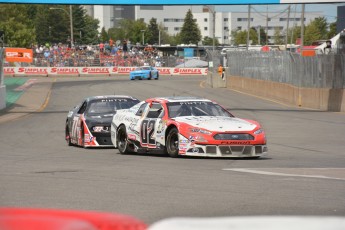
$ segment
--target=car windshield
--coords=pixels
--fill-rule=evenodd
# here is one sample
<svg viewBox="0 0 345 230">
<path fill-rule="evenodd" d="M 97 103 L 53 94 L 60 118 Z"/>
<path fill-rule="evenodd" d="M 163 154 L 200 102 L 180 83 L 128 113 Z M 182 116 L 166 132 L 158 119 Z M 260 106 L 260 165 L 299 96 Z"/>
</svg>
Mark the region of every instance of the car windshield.
<svg viewBox="0 0 345 230">
<path fill-rule="evenodd" d="M 126 98 L 115 98 L 113 99 L 102 99 L 91 101 L 87 111 L 88 114 L 100 114 L 115 113 L 116 110 L 125 109 L 127 109 L 131 107 L 139 102 L 139 100 L 132 99 Z"/>
<path fill-rule="evenodd" d="M 173 102 L 167 103 L 169 117 L 172 118 L 184 116 L 219 116 L 232 117 L 232 115 L 227 111 L 217 104 L 213 103 L 214 102 L 200 101 L 190 101 L 186 102 Z"/>
<path fill-rule="evenodd" d="M 135 70 L 150 70 L 150 67 L 149 66 L 145 66 L 143 67 L 139 67 Z"/>
</svg>

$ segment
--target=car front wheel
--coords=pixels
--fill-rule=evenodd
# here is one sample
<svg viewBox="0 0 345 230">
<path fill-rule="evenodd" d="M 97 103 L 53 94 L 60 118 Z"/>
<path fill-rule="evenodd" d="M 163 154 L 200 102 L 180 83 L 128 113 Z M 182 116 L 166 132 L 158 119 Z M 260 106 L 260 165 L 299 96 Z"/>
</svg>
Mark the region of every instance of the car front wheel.
<svg viewBox="0 0 345 230">
<path fill-rule="evenodd" d="M 120 153 L 121 154 L 125 154 L 129 153 L 129 145 L 127 137 L 126 129 L 124 125 L 121 125 L 117 131 L 116 139 L 117 147 Z"/>
<path fill-rule="evenodd" d="M 179 144 L 178 146 L 179 140 L 178 135 L 179 133 L 177 128 L 172 128 L 169 132 L 166 139 L 166 150 L 170 157 L 178 157 L 179 149 Z"/>
<path fill-rule="evenodd" d="M 71 140 L 69 129 L 68 125 L 66 122 L 65 131 L 65 139 L 69 147 L 70 146 L 72 145 Z"/>
</svg>

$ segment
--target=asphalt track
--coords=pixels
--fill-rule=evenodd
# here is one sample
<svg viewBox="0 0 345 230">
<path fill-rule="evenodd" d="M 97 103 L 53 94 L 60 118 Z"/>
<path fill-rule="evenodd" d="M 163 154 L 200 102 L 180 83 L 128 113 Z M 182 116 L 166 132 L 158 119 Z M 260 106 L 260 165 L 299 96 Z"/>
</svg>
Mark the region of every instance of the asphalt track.
<svg viewBox="0 0 345 230">
<path fill-rule="evenodd" d="M 149 224 L 168 217 L 205 217 L 266 215 L 345 216 L 345 114 L 296 108 L 290 107 L 227 89 L 211 89 L 205 83 L 205 77 L 162 77 L 157 81 L 130 81 L 125 77 L 38 78 L 32 87 L 28 89 L 12 110 L 0 116 L 0 206 L 10 206 L 94 210 L 128 214 L 144 221 Z M 269 155 L 258 159 L 233 159 L 171 158 L 160 155 L 120 155 L 116 149 L 85 149 L 77 147 L 68 147 L 64 139 L 64 127 L 66 116 L 69 110 L 87 95 L 126 94 L 142 99 L 159 96 L 200 96 L 215 100 L 222 104 L 236 116 L 258 120 L 265 128 L 268 140 Z"/>
</svg>

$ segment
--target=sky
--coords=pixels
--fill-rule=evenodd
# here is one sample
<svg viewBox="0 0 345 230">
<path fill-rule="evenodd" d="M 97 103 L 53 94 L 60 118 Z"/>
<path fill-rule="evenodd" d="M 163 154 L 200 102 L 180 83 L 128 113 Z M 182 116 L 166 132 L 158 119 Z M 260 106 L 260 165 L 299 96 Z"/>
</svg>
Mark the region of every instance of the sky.
<svg viewBox="0 0 345 230">
<path fill-rule="evenodd" d="M 345 5 L 345 3 L 326 3 L 324 4 L 305 4 L 305 10 L 306 12 L 310 12 L 314 11 L 322 13 L 329 23 L 331 22 L 335 22 L 336 21 L 337 11 L 337 6 Z M 248 8 L 247 5 L 223 5 L 221 6 L 216 6 L 216 11 L 221 12 L 248 12 Z M 284 10 L 288 8 L 288 4 L 281 4 L 279 5 L 268 5 L 268 11 L 271 12 L 279 12 Z M 290 15 L 294 14 L 295 12 L 296 6 L 297 8 L 296 12 L 299 13 L 301 12 L 301 4 L 291 4 L 291 11 Z M 262 12 L 266 12 L 267 8 L 267 5 L 252 5 L 256 11 Z"/>
</svg>

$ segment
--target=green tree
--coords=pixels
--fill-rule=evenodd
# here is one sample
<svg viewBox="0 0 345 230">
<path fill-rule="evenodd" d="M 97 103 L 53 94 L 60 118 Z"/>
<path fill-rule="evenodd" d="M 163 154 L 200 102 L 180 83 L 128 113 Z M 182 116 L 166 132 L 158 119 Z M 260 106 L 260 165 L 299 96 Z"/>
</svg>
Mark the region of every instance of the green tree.
<svg viewBox="0 0 345 230">
<path fill-rule="evenodd" d="M 288 43 L 293 44 L 295 44 L 297 40 L 297 39 L 301 37 L 301 28 L 300 26 L 296 26 L 294 27 L 289 29 L 288 32 Z"/>
<path fill-rule="evenodd" d="M 144 31 L 145 41 L 144 41 L 146 44 L 146 39 L 147 27 L 146 23 L 141 19 L 137 20 L 124 19 L 119 22 L 119 27 L 117 28 L 113 28 L 109 29 L 109 36 L 110 36 L 115 40 L 127 40 L 131 42 L 131 44 L 140 43 L 141 45 L 142 41 L 142 31 Z"/>
<path fill-rule="evenodd" d="M 86 19 L 86 10 L 79 5 L 74 5 L 72 6 L 73 24 L 73 31 L 74 43 L 77 44 L 84 44 L 83 37 L 84 33 L 85 35 Z"/>
<path fill-rule="evenodd" d="M 193 15 L 190 9 L 189 9 L 185 16 L 184 23 L 181 30 L 180 34 L 181 42 L 187 44 L 198 44 L 198 43 L 201 39 L 201 34 L 200 29 L 199 29 L 197 24 L 193 18 Z"/>
<path fill-rule="evenodd" d="M 171 36 L 164 30 L 164 26 L 161 22 L 159 25 L 159 29 L 161 32 L 161 37 L 160 35 L 161 43 L 162 44 L 173 44 L 174 41 L 173 40 L 172 36 Z"/>
<path fill-rule="evenodd" d="M 0 30 L 3 30 L 5 34 L 5 44 L 12 47 L 30 47 L 35 41 L 35 35 L 33 23 L 32 19 L 32 14 L 29 14 L 28 8 L 24 5 L 16 4 L 2 4 L 0 8 Z"/>
<path fill-rule="evenodd" d="M 232 32 L 232 36 L 234 39 L 234 44 L 236 45 L 245 44 L 247 43 L 246 39 L 247 41 L 247 32 L 245 29 L 244 31 L 238 30 L 239 31 L 234 31 Z"/>
<path fill-rule="evenodd" d="M 260 44 L 259 43 L 259 38 L 258 40 L 258 44 L 260 45 L 266 45 L 267 37 L 267 36 L 266 32 L 264 28 L 260 27 Z M 259 37 L 259 32 L 257 36 Z"/>
<path fill-rule="evenodd" d="M 257 29 L 253 27 L 251 29 L 250 27 L 249 38 L 249 39 L 251 43 L 249 44 L 253 45 L 257 45 L 258 43 L 258 36 Z"/>
<path fill-rule="evenodd" d="M 147 27 L 146 40 L 148 44 L 158 44 L 159 34 L 159 30 L 156 18 L 151 18 L 151 19 L 148 26 Z"/>
<path fill-rule="evenodd" d="M 319 18 L 315 18 L 310 24 L 315 24 L 315 25 L 318 29 L 318 30 L 320 33 L 320 39 L 327 39 L 328 37 L 327 38 L 328 30 L 328 26 L 327 19 L 324 17 L 317 17 Z"/>
<path fill-rule="evenodd" d="M 37 5 L 37 11 L 41 13 L 35 15 L 35 28 L 37 37 L 37 41 L 39 44 L 52 43 L 59 43 L 57 42 L 69 43 L 70 34 L 69 17 L 67 13 L 67 6 L 51 5 Z"/>
<path fill-rule="evenodd" d="M 315 41 L 320 40 L 322 36 L 317 24 L 313 22 L 306 26 L 304 38 L 304 45 L 310 45 Z"/>
<path fill-rule="evenodd" d="M 205 45 L 209 45 L 207 46 L 213 45 L 213 39 L 207 36 L 206 35 L 203 39 L 202 44 Z M 218 46 L 219 44 L 219 42 L 217 38 L 215 38 L 215 46 Z"/>
<path fill-rule="evenodd" d="M 107 42 L 109 40 L 109 36 L 104 27 L 102 27 L 100 37 L 101 42 Z"/>
<path fill-rule="evenodd" d="M 329 26 L 329 30 L 327 34 L 327 39 L 331 39 L 333 37 L 337 34 L 336 31 L 337 31 L 336 29 L 337 25 L 336 22 L 332 22 L 334 23 L 330 23 Z"/>
<path fill-rule="evenodd" d="M 91 17 L 87 15 L 86 15 L 84 19 L 85 21 L 85 25 L 82 36 L 82 40 L 84 44 L 97 44 L 100 42 L 99 39 L 98 33 L 99 21 L 98 19 L 94 19 Z"/>
<path fill-rule="evenodd" d="M 274 33 L 274 43 L 275 45 L 279 45 L 284 44 L 284 37 L 280 29 L 278 28 L 280 27 L 276 27 Z"/>
</svg>

